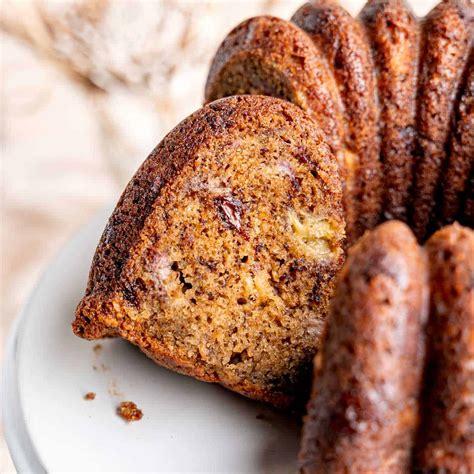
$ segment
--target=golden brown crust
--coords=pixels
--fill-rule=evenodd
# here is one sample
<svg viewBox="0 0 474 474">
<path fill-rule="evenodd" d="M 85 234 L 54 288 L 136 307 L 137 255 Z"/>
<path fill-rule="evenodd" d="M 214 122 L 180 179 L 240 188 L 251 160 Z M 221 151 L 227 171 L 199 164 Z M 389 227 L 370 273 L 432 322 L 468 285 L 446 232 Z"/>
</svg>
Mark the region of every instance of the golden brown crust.
<svg viewBox="0 0 474 474">
<path fill-rule="evenodd" d="M 365 234 L 349 252 L 349 256 L 338 279 L 329 317 L 327 337 L 322 350 L 316 357 L 312 397 L 307 407 L 300 458 L 302 473 L 348 472 L 361 473 L 397 472 L 405 473 L 408 469 L 413 438 L 418 423 L 418 400 L 423 365 L 424 343 L 423 332 L 428 306 L 428 279 L 425 255 L 408 227 L 399 221 L 390 221 Z"/>
<path fill-rule="evenodd" d="M 285 407 L 302 395 L 333 286 L 332 281 L 343 259 L 342 244 L 344 237 L 340 181 L 335 160 L 316 125 L 302 110 L 282 100 L 260 96 L 230 97 L 211 103 L 179 124 L 149 156 L 127 187 L 108 223 L 95 255 L 86 294 L 77 309 L 73 329 L 78 336 L 90 339 L 118 335 L 136 345 L 159 364 L 209 382 L 216 382 L 250 397 Z M 286 251 L 287 261 L 276 258 Z M 258 222 L 259 228 L 246 227 Z M 211 176 L 215 181 L 204 181 Z"/>
<path fill-rule="evenodd" d="M 356 158 L 352 172 L 355 182 L 353 196 L 357 210 L 358 221 L 354 235 L 349 240 L 354 241 L 367 229 L 373 228 L 379 222 L 381 207 L 381 171 L 379 155 L 380 143 L 378 126 L 379 112 L 376 83 L 372 59 L 367 39 L 361 26 L 347 11 L 333 1 L 322 0 L 304 4 L 292 17 L 292 21 L 309 35 L 319 49 L 323 53 L 336 81 L 343 109 L 344 138 L 345 146 Z"/>
<path fill-rule="evenodd" d="M 469 0 L 445 0 L 432 10 L 425 20 L 423 31 L 424 42 L 420 78 L 418 105 L 418 128 L 420 155 L 416 170 L 412 214 L 412 226 L 416 236 L 421 240 L 425 238 L 433 222 L 433 212 L 436 206 L 435 198 L 446 156 L 446 151 L 450 136 L 455 100 L 458 95 L 472 40 L 472 7 Z"/>
<path fill-rule="evenodd" d="M 337 150 L 341 147 L 342 125 L 336 87 L 326 65 L 310 40 L 302 31 L 291 23 L 275 17 L 259 16 L 244 21 L 231 31 L 220 46 L 213 60 L 206 83 L 205 100 L 209 102 L 230 95 L 247 93 L 269 95 L 285 99 L 299 106 L 315 119 L 323 131 L 330 145 Z M 236 68 L 247 77 L 238 77 Z M 249 83 L 244 83 L 245 78 Z"/>
<path fill-rule="evenodd" d="M 426 244 L 430 268 L 431 306 L 428 328 L 428 360 L 425 382 L 424 412 L 415 451 L 415 469 L 425 472 L 471 473 L 474 465 L 474 268 L 474 231 L 455 224 L 444 228 L 433 235 Z"/>
<path fill-rule="evenodd" d="M 230 32 L 220 46 L 213 60 L 207 79 L 205 95 L 206 102 L 234 94 L 263 94 L 281 98 L 294 103 L 311 115 L 322 129 L 328 142 L 338 157 L 341 174 L 344 178 L 344 204 L 346 219 L 346 231 L 349 244 L 357 239 L 361 232 L 357 227 L 357 202 L 359 192 L 356 181 L 358 177 L 358 157 L 343 146 L 345 131 L 340 99 L 335 81 L 322 54 L 304 32 L 291 23 L 281 19 L 267 16 L 260 16 L 244 21 Z"/>
<path fill-rule="evenodd" d="M 407 222 L 409 199 L 413 184 L 413 169 L 416 145 L 416 104 L 418 77 L 418 67 L 420 48 L 420 26 L 415 16 L 405 0 L 369 0 L 361 12 L 360 17 L 366 28 L 371 42 L 378 79 L 378 84 L 381 109 L 381 132 L 382 140 L 381 157 L 383 165 L 384 200 L 383 211 L 385 220 L 396 219 Z"/>
<path fill-rule="evenodd" d="M 465 198 L 469 181 L 470 172 L 474 167 L 474 54 L 471 53 L 466 79 L 460 101 L 457 109 L 456 120 L 456 124 L 451 139 L 450 155 L 444 172 L 441 196 L 442 200 L 442 208 L 440 212 L 440 218 L 441 224 L 450 224 L 457 218 L 459 218 L 462 210 L 462 204 Z"/>
</svg>

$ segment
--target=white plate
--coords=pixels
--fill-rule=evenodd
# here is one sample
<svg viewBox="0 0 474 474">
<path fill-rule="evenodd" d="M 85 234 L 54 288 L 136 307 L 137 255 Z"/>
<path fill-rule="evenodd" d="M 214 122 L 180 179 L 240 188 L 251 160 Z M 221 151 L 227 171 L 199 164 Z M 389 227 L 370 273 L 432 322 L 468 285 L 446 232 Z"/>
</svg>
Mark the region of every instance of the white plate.
<svg viewBox="0 0 474 474">
<path fill-rule="evenodd" d="M 120 340 L 101 341 L 102 351 L 93 351 L 95 343 L 82 340 L 73 335 L 70 327 L 75 307 L 83 293 L 91 259 L 111 209 L 107 209 L 68 243 L 43 276 L 22 314 L 10 341 L 4 375 L 3 411 L 6 437 L 16 466 L 20 472 L 109 471 L 288 473 L 295 471 L 299 431 L 296 421 L 261 404 L 245 399 L 218 386 L 200 382 L 159 367 L 129 344 Z M 144 412 L 143 420 L 127 423 L 115 414 L 116 407 L 123 400 L 133 400 Z M 97 393 L 96 400 L 86 401 L 83 397 L 89 391 Z"/>
</svg>

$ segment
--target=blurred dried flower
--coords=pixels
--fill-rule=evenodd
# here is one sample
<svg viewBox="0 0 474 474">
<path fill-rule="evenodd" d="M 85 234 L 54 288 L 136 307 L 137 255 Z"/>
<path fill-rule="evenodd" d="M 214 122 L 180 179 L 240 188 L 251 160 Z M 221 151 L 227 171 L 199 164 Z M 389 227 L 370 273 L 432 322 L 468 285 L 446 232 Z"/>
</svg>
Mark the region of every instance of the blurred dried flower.
<svg viewBox="0 0 474 474">
<path fill-rule="evenodd" d="M 89 92 L 96 108 L 104 146 L 104 154 L 121 183 L 127 180 L 138 165 L 164 134 L 180 120 L 200 106 L 208 66 L 213 54 L 228 31 L 244 18 L 263 13 L 279 14 L 287 17 L 299 2 L 278 2 L 274 0 L 264 0 L 248 2 L 230 1 L 167 1 L 149 2 L 145 1 L 77 0 L 65 2 L 25 1 L 4 0 L 0 16 L 0 29 L 22 40 Z"/>
</svg>

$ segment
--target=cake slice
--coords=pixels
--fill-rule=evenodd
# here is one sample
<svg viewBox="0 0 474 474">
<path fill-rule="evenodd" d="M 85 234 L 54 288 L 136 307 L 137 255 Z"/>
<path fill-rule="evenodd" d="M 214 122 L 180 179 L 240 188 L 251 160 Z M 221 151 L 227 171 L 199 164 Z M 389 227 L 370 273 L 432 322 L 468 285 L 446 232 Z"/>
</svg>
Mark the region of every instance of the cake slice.
<svg viewBox="0 0 474 474">
<path fill-rule="evenodd" d="M 185 120 L 169 133 L 146 160 L 128 185 L 109 221 L 94 256 L 86 293 L 77 309 L 73 329 L 76 335 L 88 339 L 119 336 L 136 345 L 159 364 L 208 382 L 215 382 L 250 397 L 284 407 L 305 396 L 306 386 L 309 382 L 313 357 L 318 348 L 335 275 L 343 260 L 344 223 L 341 199 L 341 184 L 336 161 L 314 122 L 298 107 L 278 99 L 259 96 L 242 96 L 224 99 L 211 103 Z"/>
</svg>

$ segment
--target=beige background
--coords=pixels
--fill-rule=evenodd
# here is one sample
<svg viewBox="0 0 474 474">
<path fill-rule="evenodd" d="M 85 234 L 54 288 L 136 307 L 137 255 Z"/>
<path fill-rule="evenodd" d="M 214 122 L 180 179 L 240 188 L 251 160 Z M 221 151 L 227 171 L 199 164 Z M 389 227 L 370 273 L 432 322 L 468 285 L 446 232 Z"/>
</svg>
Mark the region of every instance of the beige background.
<svg viewBox="0 0 474 474">
<path fill-rule="evenodd" d="M 0 271 L 1 301 L 0 350 L 2 355 L 11 324 L 48 261 L 65 241 L 102 206 L 116 199 L 133 172 L 149 151 L 174 124 L 200 106 L 208 65 L 219 43 L 230 29 L 243 19 L 263 12 L 289 18 L 303 0 L 275 1 L 154 2 L 87 0 L 74 2 L 39 2 L 3 1 L 0 17 L 1 75 L 1 169 L 1 260 Z M 2 434 L 0 438 L 0 472 L 11 472 L 13 468 Z M 424 13 L 431 2 L 412 2 L 419 13 Z M 345 5 L 355 13 L 362 1 L 345 1 Z"/>
</svg>

